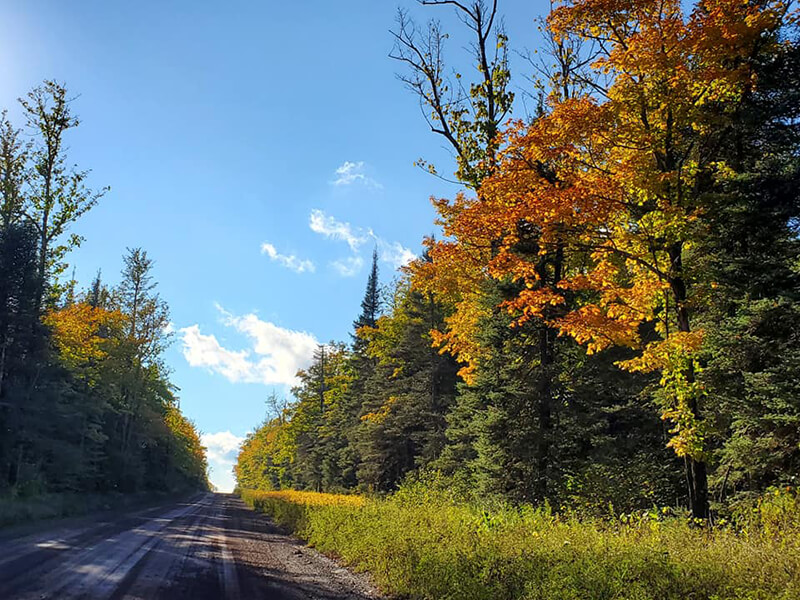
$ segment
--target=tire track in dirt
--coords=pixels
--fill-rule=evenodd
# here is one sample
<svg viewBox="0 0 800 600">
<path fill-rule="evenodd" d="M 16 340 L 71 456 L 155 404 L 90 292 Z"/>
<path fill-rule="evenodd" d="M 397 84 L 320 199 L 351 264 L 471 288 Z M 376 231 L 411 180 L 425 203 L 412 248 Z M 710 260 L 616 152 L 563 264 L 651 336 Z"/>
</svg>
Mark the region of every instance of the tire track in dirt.
<svg viewBox="0 0 800 600">
<path fill-rule="evenodd" d="M 219 494 L 204 494 L 189 502 L 175 504 L 169 507 L 121 516 L 94 526 L 54 527 L 50 534 L 42 533 L 0 541 L 0 598 L 7 600 L 248 600 L 254 598 L 269 598 L 273 600 L 376 600 L 380 597 L 366 576 L 354 574 L 282 531 L 264 517 L 248 509 L 237 497 Z"/>
</svg>

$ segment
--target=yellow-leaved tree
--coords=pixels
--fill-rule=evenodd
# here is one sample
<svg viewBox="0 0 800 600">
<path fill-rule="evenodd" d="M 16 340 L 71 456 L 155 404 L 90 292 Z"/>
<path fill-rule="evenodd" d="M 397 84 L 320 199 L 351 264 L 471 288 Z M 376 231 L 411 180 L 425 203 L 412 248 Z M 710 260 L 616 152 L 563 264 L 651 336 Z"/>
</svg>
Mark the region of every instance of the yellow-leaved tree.
<svg viewBox="0 0 800 600">
<path fill-rule="evenodd" d="M 704 331 L 693 327 L 692 314 L 714 290 L 699 268 L 706 230 L 704 198 L 715 182 L 729 175 L 718 150 L 743 98 L 758 85 L 752 67 L 754 58 L 774 51 L 780 42 L 780 28 L 789 21 L 787 3 L 776 1 L 709 0 L 699 3 L 686 15 L 679 0 L 571 0 L 554 9 L 547 22 L 554 40 L 586 40 L 593 74 L 577 95 L 552 94 L 542 115 L 530 123 L 515 123 L 507 129 L 497 170 L 482 182 L 477 199 L 460 198 L 437 204 L 447 238 L 431 246 L 432 265 L 417 265 L 420 282 L 435 272 L 437 284 L 455 290 L 469 289 L 483 275 L 515 281 L 522 290 L 503 304 L 519 324 L 535 318 L 586 345 L 590 353 L 621 344 L 638 350 L 633 359 L 619 363 L 623 369 L 660 373 L 662 416 L 673 424 L 670 446 L 686 460 L 688 491 L 694 517 L 708 516 L 708 502 L 701 385 L 695 378 Z M 442 341 L 473 367 L 475 362 L 470 354 L 477 308 L 463 292 Z M 542 258 L 558 266 L 543 279 Z"/>
<path fill-rule="evenodd" d="M 80 302 L 47 313 L 43 320 L 52 330 L 54 343 L 65 366 L 82 375 L 91 386 L 96 375 L 95 370 L 102 360 L 106 358 L 113 349 L 118 344 L 125 321 L 124 315 L 118 310 L 110 310 L 84 302 Z"/>
</svg>

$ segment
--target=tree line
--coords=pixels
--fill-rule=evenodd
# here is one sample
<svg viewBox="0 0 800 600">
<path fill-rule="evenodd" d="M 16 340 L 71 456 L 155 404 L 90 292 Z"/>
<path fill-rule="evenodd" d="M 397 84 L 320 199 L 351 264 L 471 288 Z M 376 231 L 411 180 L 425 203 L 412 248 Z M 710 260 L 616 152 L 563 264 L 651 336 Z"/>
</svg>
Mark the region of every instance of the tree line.
<svg viewBox="0 0 800 600">
<path fill-rule="evenodd" d="M 556 5 L 542 23 L 539 50 L 527 54 L 531 76 L 517 81 L 510 72 L 509 41 L 495 2 L 426 0 L 427 10 L 455 9 L 471 45 L 473 70 L 458 73 L 445 59 L 449 35 L 435 19 L 421 26 L 405 10 L 399 13 L 392 56 L 402 64 L 401 80 L 420 98 L 430 128 L 452 148 L 462 192 L 451 199 L 433 199 L 442 233 L 425 241 L 425 253 L 405 270 L 384 303 L 380 302 L 375 261 L 351 343 L 322 347 L 308 370 L 301 371 L 293 399 L 246 439 L 236 469 L 240 487 L 392 491 L 408 476 L 433 473 L 479 497 L 602 509 L 682 504 L 698 519 L 755 497 L 774 486 L 795 486 L 800 462 L 800 54 L 797 8 L 788 2 L 703 0 L 687 8 L 677 0 L 640 1 L 570 0 Z M 521 103 L 531 110 L 524 118 L 508 118 Z M 440 177 L 437 167 L 420 160 L 419 166 Z"/>
<path fill-rule="evenodd" d="M 173 491 L 206 488 L 206 458 L 197 429 L 182 413 L 162 353 L 170 342 L 168 305 L 157 293 L 152 260 L 142 248 L 129 249 L 123 258 L 120 282 L 114 286 L 104 283 L 99 272 L 88 290 L 78 290 L 74 280 L 66 277 L 68 252 L 83 240 L 69 228 L 109 190 L 94 191 L 87 186 L 88 173 L 68 164 L 66 137 L 80 122 L 71 109 L 72 98 L 63 84 L 47 80 L 20 100 L 25 128 L 15 127 L 4 110 L 0 118 L 0 495 L 25 496 L 57 492 L 99 492 Z"/>
</svg>

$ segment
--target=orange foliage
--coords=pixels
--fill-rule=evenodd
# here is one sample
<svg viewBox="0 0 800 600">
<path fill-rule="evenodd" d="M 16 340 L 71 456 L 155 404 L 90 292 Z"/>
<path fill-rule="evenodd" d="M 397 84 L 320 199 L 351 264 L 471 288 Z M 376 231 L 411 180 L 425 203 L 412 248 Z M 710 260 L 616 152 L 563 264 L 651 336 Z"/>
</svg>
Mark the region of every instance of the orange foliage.
<svg viewBox="0 0 800 600">
<path fill-rule="evenodd" d="M 750 68 L 750 57 L 780 42 L 774 34 L 786 19 L 787 3 L 777 1 L 710 0 L 702 2 L 686 17 L 678 0 L 572 0 L 554 9 L 547 22 L 554 37 L 578 37 L 595 42 L 600 53 L 592 66 L 599 77 L 589 93 L 570 98 L 551 95 L 547 113 L 531 123 L 514 122 L 505 132 L 497 170 L 482 182 L 477 198 L 435 202 L 446 238 L 429 244 L 431 263 L 412 264 L 416 285 L 444 297 L 455 306 L 446 331 L 436 335 L 439 343 L 469 365 L 464 374 L 468 380 L 479 363 L 481 350 L 474 337 L 488 309 L 479 302 L 481 282 L 489 278 L 517 282 L 523 290 L 502 305 L 520 324 L 535 318 L 586 345 L 590 354 L 616 344 L 642 349 L 639 358 L 619 364 L 629 370 L 662 372 L 662 385 L 672 399 L 663 414 L 677 423 L 673 445 L 680 454 L 700 455 L 702 444 L 690 395 L 700 395 L 691 374 L 703 338 L 702 331 L 690 331 L 691 302 L 713 283 L 692 272 L 692 252 L 704 233 L 703 183 L 725 175 L 727 169 L 710 151 L 741 98 L 756 83 Z M 564 257 L 557 281 L 542 281 L 541 261 L 550 256 Z M 639 332 L 644 323 L 653 323 L 660 339 L 643 347 Z"/>
</svg>

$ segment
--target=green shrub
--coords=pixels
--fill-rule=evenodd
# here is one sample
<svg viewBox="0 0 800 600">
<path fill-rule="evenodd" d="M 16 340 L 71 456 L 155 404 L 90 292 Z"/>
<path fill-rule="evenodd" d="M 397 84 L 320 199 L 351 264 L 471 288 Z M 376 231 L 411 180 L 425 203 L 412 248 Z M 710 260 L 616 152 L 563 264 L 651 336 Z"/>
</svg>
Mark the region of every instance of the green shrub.
<svg viewBox="0 0 800 600">
<path fill-rule="evenodd" d="M 134 494 L 111 493 L 95 494 L 70 493 L 47 494 L 25 497 L 0 497 L 0 527 L 41 520 L 55 518 L 84 515 L 114 508 L 123 508 L 159 502 L 174 496 L 164 493 L 149 492 Z"/>
<path fill-rule="evenodd" d="M 300 497 L 286 493 L 242 491 L 242 498 L 322 551 L 339 557 L 354 568 L 370 572 L 377 584 L 391 594 L 420 599 L 631 600 L 787 600 L 800 598 L 800 547 L 796 533 L 799 513 L 796 495 L 781 494 L 761 501 L 745 530 L 740 523 L 711 529 L 698 527 L 659 511 L 604 520 L 558 515 L 546 508 L 500 506 L 490 511 L 459 501 L 445 491 L 410 484 L 389 498 L 341 502 L 313 500 L 314 493 Z"/>
</svg>

